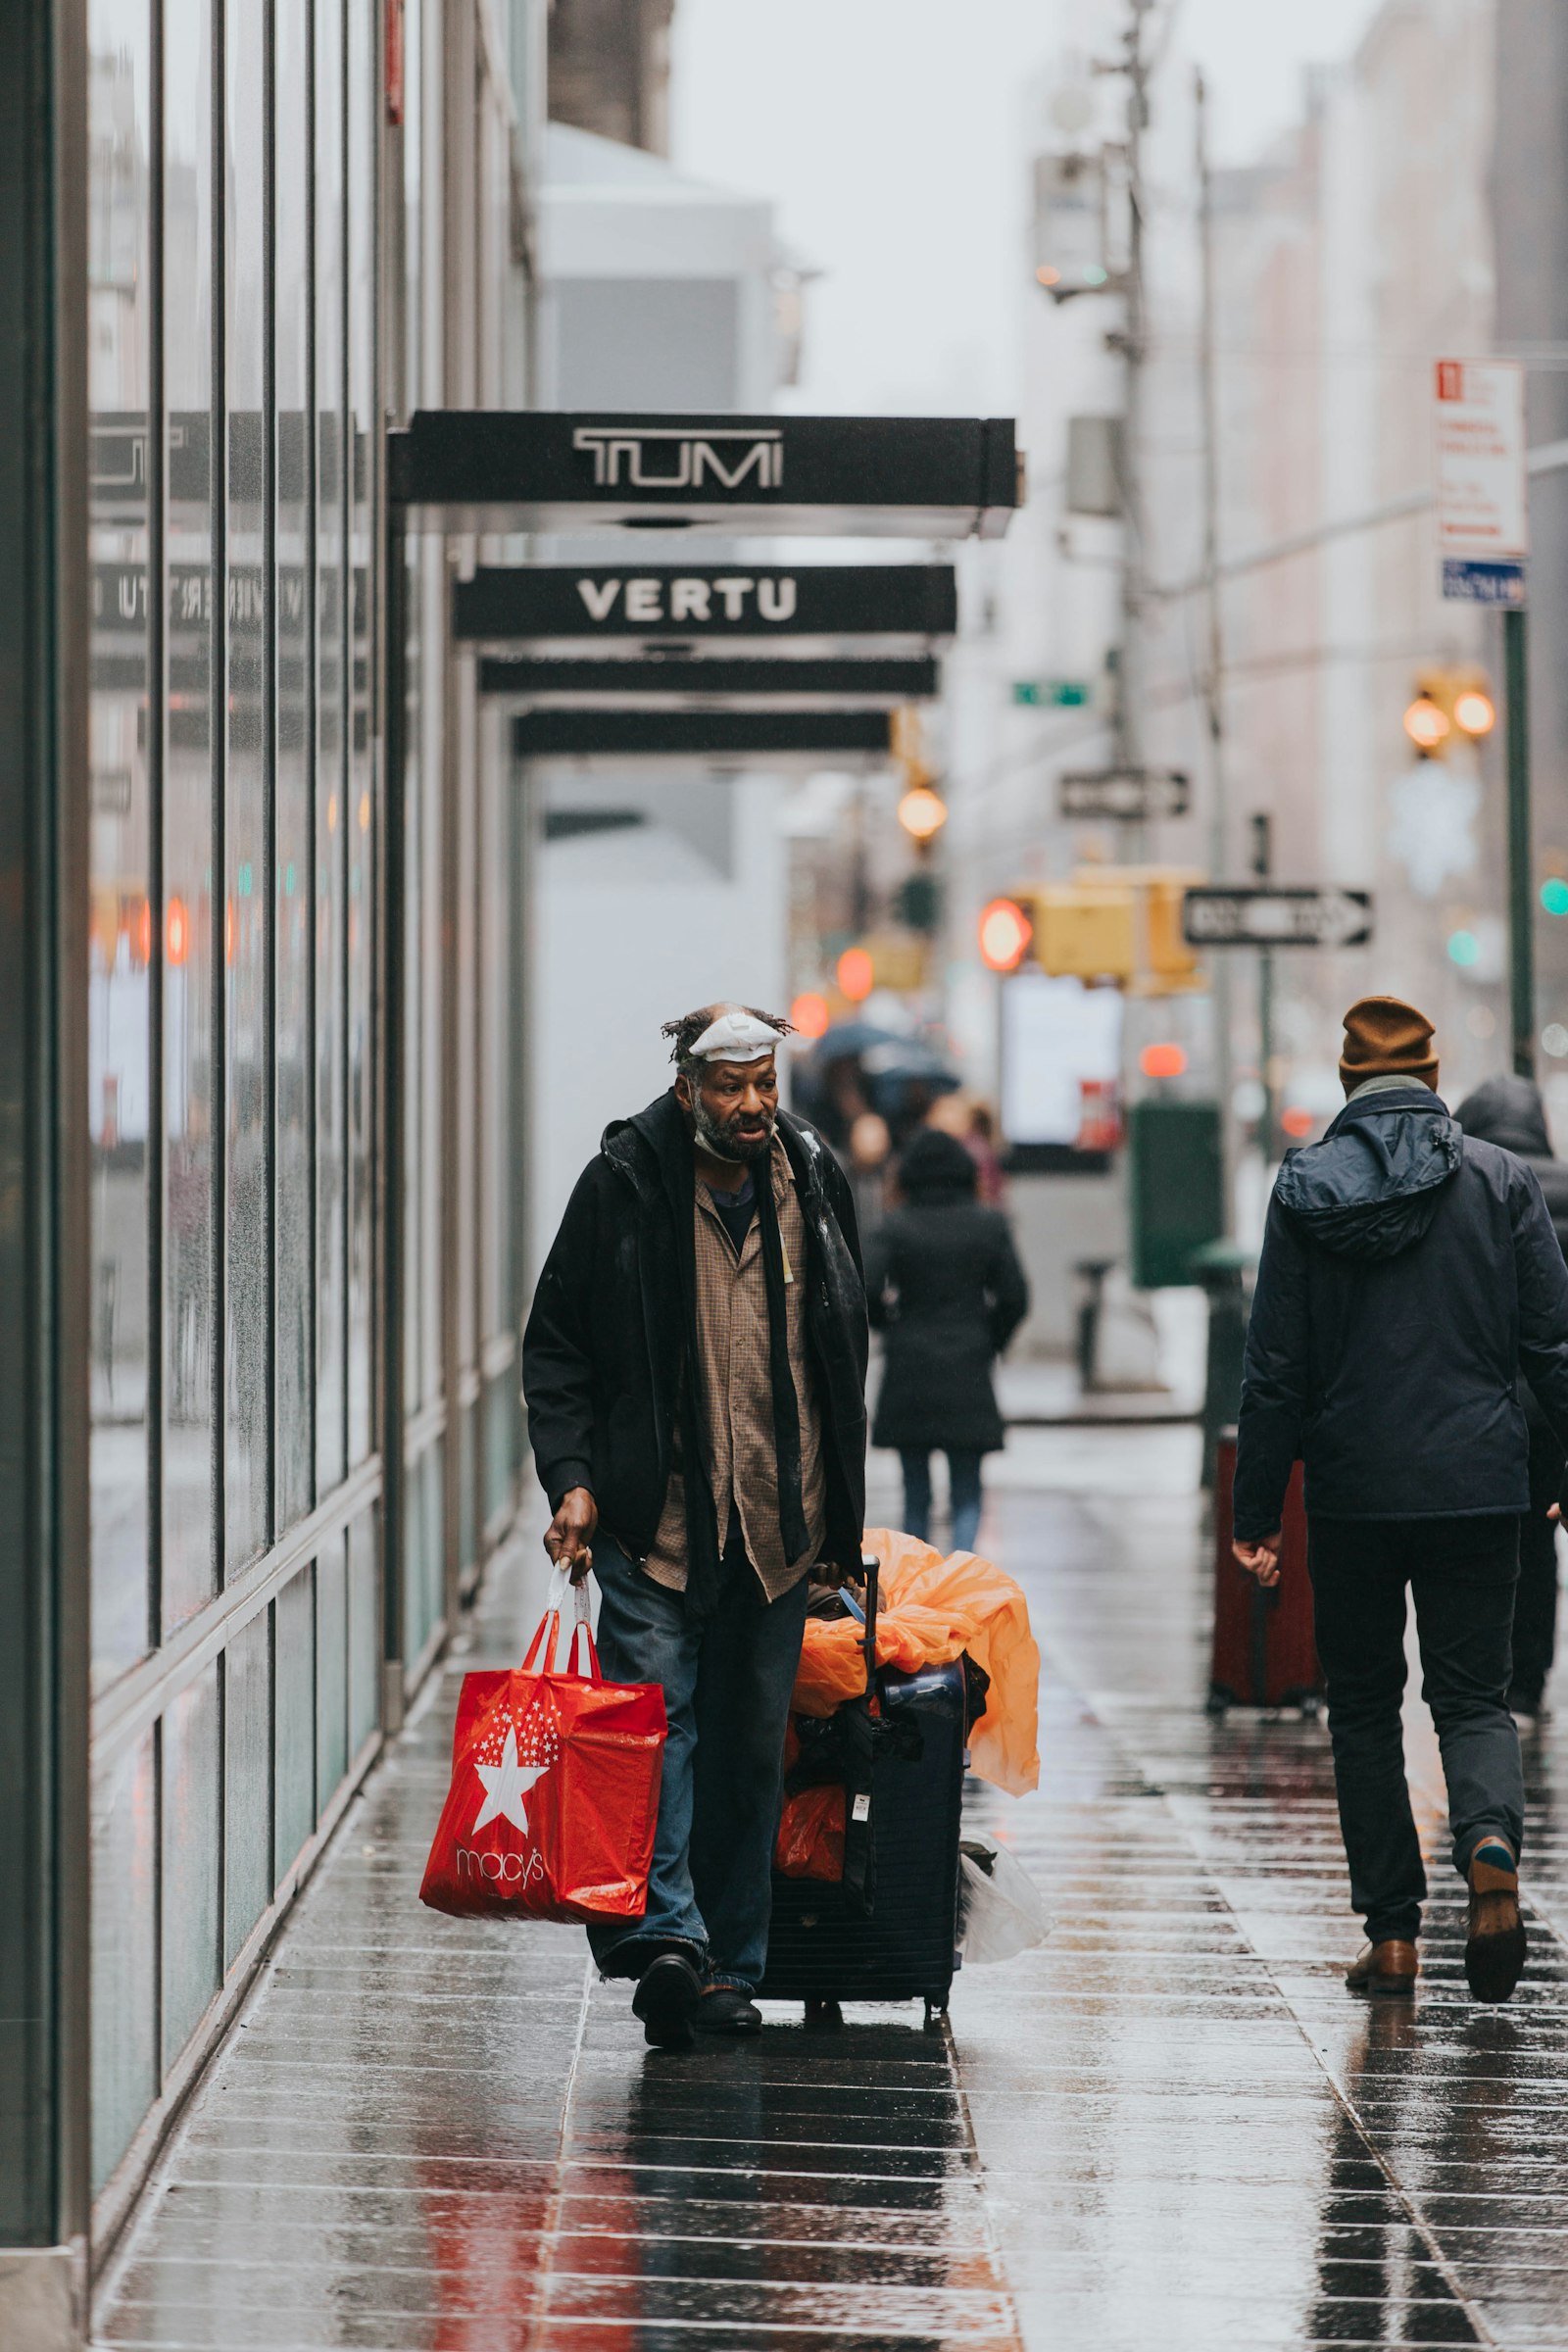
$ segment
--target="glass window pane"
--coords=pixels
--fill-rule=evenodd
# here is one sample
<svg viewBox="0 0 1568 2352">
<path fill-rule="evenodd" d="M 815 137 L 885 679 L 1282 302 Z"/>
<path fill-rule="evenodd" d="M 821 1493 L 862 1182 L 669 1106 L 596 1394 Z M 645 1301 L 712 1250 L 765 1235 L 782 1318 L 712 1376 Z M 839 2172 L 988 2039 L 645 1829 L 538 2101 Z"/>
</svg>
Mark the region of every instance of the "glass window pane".
<svg viewBox="0 0 1568 2352">
<path fill-rule="evenodd" d="M 377 1509 L 372 1505 L 354 1522 L 349 1532 L 348 1574 L 349 1578 L 348 1745 L 350 1759 L 358 1754 L 379 1721 L 379 1693 L 381 1651 L 381 1603 Z"/>
<path fill-rule="evenodd" d="M 275 1789 L 274 1883 L 283 1879 L 315 1827 L 316 1755 L 315 1631 L 314 1567 L 306 1566 L 285 1586 L 274 1603 L 274 1784 Z"/>
<path fill-rule="evenodd" d="M 265 1548 L 270 1530 L 269 1405 L 270 1348 L 268 1271 L 270 1202 L 268 1141 L 270 1028 L 268 932 L 271 909 L 264 712 L 267 652 L 265 338 L 265 12 L 252 0 L 226 0 L 225 68 L 226 190 L 225 352 L 227 417 L 224 977 L 227 1176 L 225 1218 L 226 1458 L 223 1520 L 228 1569 L 236 1569 Z"/>
<path fill-rule="evenodd" d="M 312 1096 L 310 1006 L 313 840 L 312 790 L 312 603 L 307 584 L 312 444 L 307 368 L 310 289 L 307 205 L 309 174 L 301 167 L 308 150 L 306 0 L 275 0 L 277 173 L 275 195 L 276 400 L 276 568 L 274 598 L 277 642 L 275 921 L 276 1521 L 279 1534 L 308 1511 L 314 1498 L 314 1257 L 311 1203 Z"/>
<path fill-rule="evenodd" d="M 216 1664 L 177 1695 L 164 1714 L 162 1732 L 162 1853 L 161 1870 L 163 2065 L 166 2073 L 187 2043 L 220 1985 L 220 1789 L 219 1669 Z"/>
<path fill-rule="evenodd" d="M 224 1754 L 225 1825 L 224 1965 L 230 1967 L 267 1907 L 271 1895 L 271 1664 L 270 1612 L 264 1609 L 250 1620 L 225 1650 Z"/>
<path fill-rule="evenodd" d="M 92 1877 L 92 2167 L 94 2190 L 101 2187 L 122 2158 L 158 2088 L 156 1819 L 154 1735 L 150 1732 L 105 1772 L 94 1791 Z"/>
<path fill-rule="evenodd" d="M 348 1660 L 348 1620 L 347 1539 L 345 1531 L 323 1545 L 316 1567 L 317 1757 L 316 1808 L 318 1819 L 339 1785 L 347 1768 Z"/>
<path fill-rule="evenodd" d="M 402 986 L 404 1029 L 403 1361 L 405 1412 L 414 1413 L 425 1400 L 422 1320 L 421 1239 L 424 1217 L 424 1100 L 426 1046 L 424 998 L 429 977 L 421 927 L 426 883 L 422 865 L 421 750 L 418 733 L 421 691 L 421 539 L 411 534 L 406 546 L 407 637 L 405 650 L 404 768 L 405 928 L 403 969 L 392 984 Z"/>
<path fill-rule="evenodd" d="M 92 1623 L 95 1685 L 101 1685 L 145 1653 L 149 1642 L 148 1268 L 152 781 L 147 754 L 149 514 L 147 500 L 150 36 L 147 0 L 92 0 L 89 9 L 89 333 L 91 627 L 90 710 L 89 1134 L 91 1160 L 91 1396 Z"/>
<path fill-rule="evenodd" d="M 210 405 L 212 318 L 211 0 L 165 0 L 166 159 L 164 243 L 166 279 L 182 297 L 166 305 L 168 693 L 164 810 L 165 1104 L 163 1626 L 168 1633 L 214 1592 L 214 1398 L 212 1259 L 213 999 L 212 507 Z"/>
<path fill-rule="evenodd" d="M 322 5 L 316 12 L 317 73 L 316 355 L 318 548 L 317 666 L 316 1031 L 318 1494 L 325 1494 L 345 1470 L 347 1260 L 345 1020 L 347 967 L 345 906 L 344 815 L 348 779 L 344 715 L 346 601 L 343 593 L 345 467 L 343 298 L 344 171 L 338 95 L 342 73 L 341 15 L 336 6 Z"/>
<path fill-rule="evenodd" d="M 348 886 L 348 1459 L 356 1465 L 372 1449 L 370 1334 L 372 1280 L 371 1125 L 373 1081 L 372 958 L 373 781 L 370 747 L 372 679 L 371 616 L 374 607 L 374 560 L 372 530 L 372 285 L 375 257 L 371 138 L 376 120 L 374 21 L 370 0 L 349 0 L 349 380 L 352 461 L 350 471 L 352 712 L 349 800 L 354 819 L 347 829 Z"/>
</svg>

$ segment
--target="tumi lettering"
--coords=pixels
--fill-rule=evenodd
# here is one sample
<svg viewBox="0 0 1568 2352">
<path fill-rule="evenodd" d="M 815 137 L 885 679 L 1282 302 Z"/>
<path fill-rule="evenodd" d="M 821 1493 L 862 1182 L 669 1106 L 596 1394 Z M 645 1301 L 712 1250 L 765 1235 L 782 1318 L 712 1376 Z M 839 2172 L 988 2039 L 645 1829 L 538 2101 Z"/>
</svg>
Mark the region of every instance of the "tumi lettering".
<svg viewBox="0 0 1568 2352">
<path fill-rule="evenodd" d="M 665 581 L 654 576 L 613 577 L 600 579 L 584 575 L 576 581 L 577 592 L 591 620 L 604 626 L 614 620 L 619 606 L 622 624 L 651 625 L 665 622 L 702 625 L 739 624 L 751 618 L 779 626 L 792 620 L 798 610 L 798 585 L 794 576 L 756 579 L 746 574 L 710 578 L 680 575 L 668 581 L 667 606 L 664 597 Z"/>
<path fill-rule="evenodd" d="M 678 427 L 580 426 L 573 433 L 573 449 L 592 456 L 594 486 L 661 491 L 694 491 L 710 487 L 737 491 L 752 476 L 754 488 L 766 491 L 782 486 L 783 439 L 781 428 L 692 431 Z"/>
</svg>

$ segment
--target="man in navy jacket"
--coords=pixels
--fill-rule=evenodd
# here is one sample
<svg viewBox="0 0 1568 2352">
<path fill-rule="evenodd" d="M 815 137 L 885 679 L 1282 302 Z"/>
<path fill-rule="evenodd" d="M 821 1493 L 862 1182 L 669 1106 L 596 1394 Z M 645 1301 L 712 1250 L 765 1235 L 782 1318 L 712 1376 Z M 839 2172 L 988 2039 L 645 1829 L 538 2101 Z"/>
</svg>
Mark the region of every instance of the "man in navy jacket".
<svg viewBox="0 0 1568 2352">
<path fill-rule="evenodd" d="M 1426 1879 L 1404 1775 L 1401 1729 L 1406 1584 L 1414 1598 L 1426 1695 L 1441 1739 L 1455 1866 L 1470 1887 L 1466 1973 L 1477 1999 L 1506 2000 L 1524 1965 L 1516 1872 L 1523 1832 L 1523 1782 L 1517 1732 L 1506 1703 L 1521 1516 L 1529 1510 L 1529 1434 L 1518 1388 L 1521 1370 L 1559 1439 L 1568 1443 L 1568 1272 L 1535 1174 L 1511 1153 L 1464 1135 L 1438 1095 L 1432 1023 L 1399 1000 L 1372 997 L 1349 1008 L 1340 1070 L 1348 1101 L 1319 1145 L 1288 1154 L 1271 1199 L 1247 1348 L 1234 1498 L 1235 1556 L 1266 1586 L 1278 1581 L 1283 1499 L 1294 1459 L 1303 1458 L 1317 1644 L 1324 1668 L 1340 1812 L 1355 1903 L 1369 1939 L 1346 1979 L 1359 1992 L 1410 1993 Z"/>
</svg>

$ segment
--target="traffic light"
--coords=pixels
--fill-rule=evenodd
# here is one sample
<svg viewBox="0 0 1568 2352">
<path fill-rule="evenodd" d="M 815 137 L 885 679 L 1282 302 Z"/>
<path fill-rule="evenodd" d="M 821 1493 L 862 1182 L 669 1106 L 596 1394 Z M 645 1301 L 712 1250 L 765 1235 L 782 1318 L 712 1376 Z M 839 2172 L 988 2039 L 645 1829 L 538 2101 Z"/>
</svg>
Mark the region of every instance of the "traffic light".
<svg viewBox="0 0 1568 2352">
<path fill-rule="evenodd" d="M 1421 758 L 1445 758 L 1456 739 L 1477 743 L 1493 731 L 1496 721 L 1495 704 L 1486 672 L 1474 666 L 1433 667 L 1417 676 L 1414 696 L 1403 715 L 1403 729 Z"/>
<path fill-rule="evenodd" d="M 992 970 L 1015 970 L 1028 955 L 1050 976 L 1113 981 L 1135 995 L 1151 997 L 1182 993 L 1204 986 L 1199 958 L 1182 935 L 1182 905 L 1186 893 L 1200 877 L 1182 869 L 1103 866 L 1080 870 L 1069 883 L 1023 886 L 1007 898 L 992 901 L 980 918 L 979 943 L 982 959 Z"/>
</svg>

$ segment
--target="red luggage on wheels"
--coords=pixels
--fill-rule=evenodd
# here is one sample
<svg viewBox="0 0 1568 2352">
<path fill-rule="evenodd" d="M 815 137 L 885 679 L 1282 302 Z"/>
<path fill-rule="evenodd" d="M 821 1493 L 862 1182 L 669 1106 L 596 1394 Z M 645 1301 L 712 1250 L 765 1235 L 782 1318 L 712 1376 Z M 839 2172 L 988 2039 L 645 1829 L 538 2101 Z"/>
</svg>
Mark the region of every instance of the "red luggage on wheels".
<svg viewBox="0 0 1568 2352">
<path fill-rule="evenodd" d="M 1233 1494 L 1238 1435 L 1233 1428 L 1219 1434 L 1214 1497 L 1214 1622 L 1208 1710 L 1218 1715 L 1232 1705 L 1277 1708 L 1291 1706 L 1314 1713 L 1324 1687 L 1316 1650 L 1300 1461 L 1294 1466 L 1284 1508 L 1280 1581 L 1265 1589 L 1233 1558 Z"/>
</svg>

